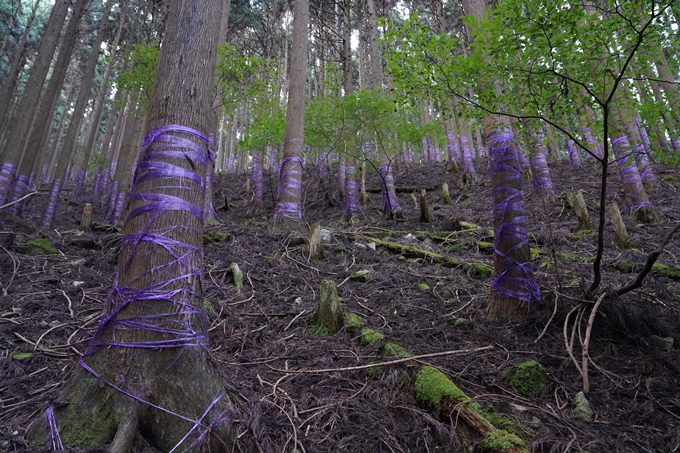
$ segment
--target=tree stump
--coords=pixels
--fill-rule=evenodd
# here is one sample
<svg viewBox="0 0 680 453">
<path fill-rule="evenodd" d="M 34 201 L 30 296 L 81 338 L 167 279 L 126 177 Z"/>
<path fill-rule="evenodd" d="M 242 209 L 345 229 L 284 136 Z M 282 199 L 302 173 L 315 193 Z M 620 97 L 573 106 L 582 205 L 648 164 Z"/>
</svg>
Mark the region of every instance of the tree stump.
<svg viewBox="0 0 680 453">
<path fill-rule="evenodd" d="M 451 204 L 451 199 L 449 191 L 449 188 L 447 183 L 443 183 L 442 186 L 442 192 L 443 202 L 446 206 Z"/>
<path fill-rule="evenodd" d="M 342 327 L 343 321 L 343 317 L 340 306 L 341 299 L 338 295 L 335 283 L 327 280 L 322 280 L 320 290 L 320 301 L 314 313 L 312 323 L 312 329 L 317 333 L 327 335 L 335 334 Z"/>
<path fill-rule="evenodd" d="M 622 218 L 618 205 L 614 201 L 609 207 L 610 215 L 611 215 L 614 228 L 614 244 L 622 249 L 628 249 L 631 245 L 631 241 Z"/>
<path fill-rule="evenodd" d="M 582 232 L 589 231 L 591 232 L 595 230 L 595 227 L 589 216 L 586 204 L 581 190 L 574 193 L 566 193 L 565 196 L 572 209 L 579 220 L 579 224 L 577 230 Z"/>
<path fill-rule="evenodd" d="M 86 232 L 90 230 L 92 221 L 92 204 L 87 202 L 84 206 L 79 229 Z"/>
<path fill-rule="evenodd" d="M 420 223 L 431 223 L 431 217 L 429 208 L 426 195 L 426 190 L 421 188 L 420 205 Z"/>
<path fill-rule="evenodd" d="M 309 234 L 309 242 L 305 247 L 303 251 L 303 256 L 308 259 L 315 260 L 320 260 L 324 258 L 324 252 L 323 245 L 321 239 L 321 230 L 320 225 L 317 223 L 311 226 Z"/>
<path fill-rule="evenodd" d="M 232 262 L 227 271 L 232 273 L 234 282 L 234 285 L 237 292 L 240 293 L 243 285 L 243 274 L 240 269 L 237 263 Z"/>
</svg>

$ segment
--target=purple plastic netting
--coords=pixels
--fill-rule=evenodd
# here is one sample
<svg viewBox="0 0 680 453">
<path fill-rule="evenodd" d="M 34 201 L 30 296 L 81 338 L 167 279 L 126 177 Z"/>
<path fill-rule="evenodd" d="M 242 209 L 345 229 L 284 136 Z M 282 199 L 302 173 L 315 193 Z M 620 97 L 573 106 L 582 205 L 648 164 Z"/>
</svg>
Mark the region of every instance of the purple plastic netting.
<svg viewBox="0 0 680 453">
<path fill-rule="evenodd" d="M 49 434 L 52 447 L 53 450 L 63 451 L 64 447 L 61 440 L 58 427 L 55 419 L 53 410 L 53 406 L 49 406 L 45 411 L 44 416 L 45 422 L 49 430 Z"/>
<path fill-rule="evenodd" d="M 61 190 L 62 184 L 62 180 L 57 178 L 52 182 L 52 186 L 49 195 L 48 201 L 43 211 L 41 222 L 41 226 L 48 228 L 50 227 L 54 218 Z"/>
<path fill-rule="evenodd" d="M 345 157 L 343 154 L 339 159 L 338 165 L 337 182 L 339 193 L 344 194 L 345 185 L 346 171 L 346 166 Z"/>
<path fill-rule="evenodd" d="M 15 175 L 17 171 L 16 165 L 9 163 L 5 163 L 0 166 L 0 207 L 8 202 L 7 201 L 11 195 L 11 191 Z"/>
<path fill-rule="evenodd" d="M 302 212 L 300 207 L 302 187 L 302 172 L 303 166 L 301 158 L 294 156 L 282 160 L 279 172 L 278 201 L 275 209 L 274 222 L 282 221 L 288 219 L 298 223 L 302 218 Z M 280 201 L 283 195 L 293 200 L 284 202 Z M 291 165 L 287 165 L 290 161 Z"/>
<path fill-rule="evenodd" d="M 259 164 L 259 156 L 256 154 L 252 156 L 252 160 L 251 179 L 253 181 L 255 189 L 254 190 L 254 205 L 257 207 L 262 207 L 263 201 L 263 172 L 261 167 Z"/>
<path fill-rule="evenodd" d="M 126 203 L 128 193 L 125 191 L 121 191 L 116 194 L 114 208 L 110 219 L 112 224 L 116 225 L 121 220 Z"/>
<path fill-rule="evenodd" d="M 573 140 L 568 140 L 567 145 L 569 158 L 573 166 L 578 167 L 582 167 L 582 165 L 580 161 L 580 157 L 577 149 Z"/>
<path fill-rule="evenodd" d="M 492 292 L 527 303 L 540 299 L 540 291 L 534 280 L 531 261 L 518 261 L 517 256 L 529 255 L 520 249 L 529 247 L 523 192 L 523 182 L 519 168 L 511 130 L 496 129 L 489 134 L 488 138 L 492 180 L 499 176 L 503 178 L 493 187 L 494 247 L 496 266 L 498 268 L 491 283 Z"/>
<path fill-rule="evenodd" d="M 616 161 L 623 184 L 627 202 L 633 215 L 641 208 L 652 208 L 652 204 L 646 199 L 646 196 L 637 166 L 631 156 L 631 148 L 627 135 L 623 135 L 611 140 L 611 142 Z"/>
<path fill-rule="evenodd" d="M 398 202 L 394 185 L 394 179 L 390 165 L 385 166 L 378 167 L 378 173 L 381 179 L 381 190 L 383 205 L 382 210 L 383 214 L 390 214 L 394 215 L 402 210 Z"/>
<path fill-rule="evenodd" d="M 73 193 L 75 200 L 80 200 L 84 184 L 87 174 L 84 170 L 78 170 L 76 173 L 75 183 L 74 186 Z"/>
<path fill-rule="evenodd" d="M 17 216 L 21 215 L 23 206 L 22 207 L 22 203 L 17 202 L 20 198 L 27 194 L 29 190 L 29 180 L 28 176 L 19 174 L 15 178 L 10 197 L 9 202 L 15 202 L 9 209 L 11 214 Z"/>
<path fill-rule="evenodd" d="M 472 153 L 467 137 L 462 134 L 459 139 L 460 143 L 461 160 L 462 170 L 462 176 L 465 177 L 476 179 L 477 175 L 473 162 L 473 158 Z"/>
<path fill-rule="evenodd" d="M 603 157 L 603 153 L 602 148 L 597 139 L 596 140 L 591 131 L 589 127 L 583 127 L 582 131 L 584 135 L 585 141 L 589 148 L 592 153 L 593 151 L 596 157 L 601 159 Z M 586 153 L 586 160 L 593 158 L 593 157 L 590 153 Z"/>
<path fill-rule="evenodd" d="M 98 201 L 99 199 L 101 188 L 101 181 L 102 177 L 101 173 L 96 173 L 93 179 L 93 186 L 92 201 Z"/>
<path fill-rule="evenodd" d="M 119 181 L 116 180 L 112 182 L 111 187 L 106 203 L 106 211 L 105 218 L 110 221 L 112 217 L 115 210 L 116 201 L 118 195 Z"/>
<path fill-rule="evenodd" d="M 356 166 L 346 166 L 345 190 L 345 194 L 343 202 L 344 214 L 347 219 L 354 217 L 362 212 L 359 197 L 359 193 L 358 184 L 356 178 Z"/>
<path fill-rule="evenodd" d="M 455 135 L 451 132 L 446 133 L 447 143 L 448 160 L 450 161 L 454 160 L 457 164 L 460 160 L 459 153 L 459 147 L 458 140 L 456 140 Z"/>
<path fill-rule="evenodd" d="M 543 134 L 538 134 L 538 136 L 531 137 L 534 143 L 534 151 L 531 161 L 532 171 L 534 176 L 533 185 L 534 193 L 539 196 L 551 196 L 555 194 L 547 162 L 547 155 L 545 146 L 543 144 Z"/>
<path fill-rule="evenodd" d="M 181 126 L 169 125 L 149 131 L 143 140 L 134 185 L 137 189 L 144 181 L 159 180 L 158 184 L 149 188 L 144 193 L 134 190 L 130 200 L 132 208 L 125 221 L 129 223 L 141 215 L 145 223 L 139 232 L 126 233 L 122 239 L 121 252 L 127 255 L 164 252 L 169 259 L 145 272 L 126 286 L 120 284 L 116 273 L 112 290 L 108 298 L 106 315 L 99 324 L 83 360 L 100 350 L 114 346 L 139 349 L 200 348 L 208 351 L 207 321 L 203 311 L 192 302 L 202 299 L 202 294 L 192 289 L 201 278 L 202 248 L 177 240 L 178 230 L 187 229 L 195 233 L 201 232 L 189 226 L 175 225 L 162 229 L 156 227 L 155 219 L 167 211 L 182 211 L 190 213 L 202 224 L 203 208 L 183 198 L 165 193 L 147 192 L 155 190 L 180 189 L 193 200 L 192 192 L 205 194 L 206 182 L 199 174 L 158 159 L 172 158 L 190 161 L 192 170 L 202 165 L 207 173 L 213 157 L 207 139 L 201 132 Z M 80 364 L 102 382 L 135 400 L 190 422 L 193 426 L 177 445 L 181 445 L 194 432 L 198 434 L 192 445 L 200 441 L 216 423 L 222 423 L 230 417 L 226 410 L 217 415 L 211 424 L 202 421 L 226 393 L 219 394 L 197 420 L 172 412 L 122 388 L 121 382 L 131 383 L 124 379 L 108 380 L 81 360 Z M 142 307 L 150 303 L 167 304 L 173 308 L 144 316 L 126 317 L 122 310 L 136 306 Z M 150 341 L 122 341 L 114 332 L 148 331 L 157 333 Z M 169 134 L 187 134 L 202 141 L 203 145 L 198 145 L 192 141 Z M 122 191 L 118 199 L 123 201 L 128 193 Z M 179 181 L 173 186 L 167 186 L 170 180 Z M 146 385 L 140 382 L 140 389 Z"/>
</svg>

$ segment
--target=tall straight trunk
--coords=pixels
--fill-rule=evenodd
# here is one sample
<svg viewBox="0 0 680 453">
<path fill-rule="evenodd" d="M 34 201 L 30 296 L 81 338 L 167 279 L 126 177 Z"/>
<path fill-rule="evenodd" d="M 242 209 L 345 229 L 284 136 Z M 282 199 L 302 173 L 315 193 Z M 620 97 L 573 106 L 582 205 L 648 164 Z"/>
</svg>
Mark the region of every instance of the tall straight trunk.
<svg viewBox="0 0 680 453">
<path fill-rule="evenodd" d="M 114 59 L 125 21 L 125 17 L 121 15 L 122 16 L 118 19 L 119 23 L 115 38 L 110 46 L 111 50 L 101 82 L 99 90 L 99 97 L 96 99 L 87 133 L 83 142 L 84 156 L 80 164 L 80 171 L 86 172 L 88 170 L 91 157 L 95 144 L 96 136 L 99 129 L 103 108 L 105 102 L 108 94 L 108 82 L 113 66 Z M 78 191 L 74 188 L 74 193 Z"/>
<path fill-rule="evenodd" d="M 309 5 L 308 0 L 296 0 L 294 10 L 292 51 L 291 56 L 291 65 L 289 75 L 289 87 L 284 146 L 279 181 L 279 194 L 274 219 L 275 223 L 290 227 L 299 226 L 302 219 L 301 201 L 302 193 L 302 184 L 304 129 L 305 90 L 306 80 L 308 38 L 307 31 L 309 20 Z"/>
<path fill-rule="evenodd" d="M 213 73 L 216 59 L 216 32 L 221 2 L 217 0 L 178 0 L 171 2 L 142 144 L 119 256 L 117 275 L 103 318 L 78 368 L 68 381 L 54 405 L 46 411 L 47 421 L 40 417 L 30 428 L 28 436 L 33 442 L 69 438 L 72 444 L 108 445 L 109 452 L 128 452 L 137 431 L 142 431 L 160 451 L 230 451 L 228 425 L 230 406 L 226 392 L 211 360 L 201 283 L 203 263 L 202 237 L 206 171 L 211 162 L 208 139 L 203 132 L 211 123 Z"/>
<path fill-rule="evenodd" d="M 516 146 L 512 131 L 507 125 L 507 120 L 487 114 L 484 119 L 484 129 L 489 155 L 493 204 L 494 242 L 494 268 L 489 299 L 485 308 L 487 315 L 493 319 L 511 317 L 522 318 L 527 316 L 530 302 L 541 298 L 533 276 L 524 203 L 523 184 Z M 463 0 L 464 11 L 480 22 L 486 10 L 486 0 Z M 473 36 L 468 29 L 468 36 Z"/>
<path fill-rule="evenodd" d="M 68 10 L 70 0 L 56 0 L 46 27 L 42 37 L 40 47 L 29 76 L 24 93 L 14 116 L 9 123 L 9 132 L 3 150 L 0 154 L 0 205 L 4 205 L 10 194 L 17 168 L 22 156 L 23 147 L 31 125 L 50 66 Z"/>
<path fill-rule="evenodd" d="M 88 0 L 78 0 L 73 7 L 72 13 L 67 27 L 63 35 L 58 55 L 51 74 L 35 116 L 35 129 L 26 139 L 26 154 L 18 171 L 19 175 L 27 175 L 31 170 L 31 162 L 38 160 L 37 157 L 47 154 L 47 149 L 54 116 L 58 103 L 58 99 L 63 85 L 78 33 L 78 26 L 84 13 Z"/>
<path fill-rule="evenodd" d="M 26 27 L 23 32 L 10 61 L 10 69 L 6 76 L 4 84 L 0 88 L 0 106 L 8 106 L 11 104 L 10 100 L 12 95 L 25 58 L 26 42 L 37 13 L 37 10 L 41 0 L 36 0 L 30 15 L 27 21 Z M 10 111 L 8 107 L 0 114 L 0 126 L 2 126 L 7 118 L 6 117 Z M 10 34 L 7 29 L 4 37 L 8 38 Z"/>
<path fill-rule="evenodd" d="M 80 89 L 74 108 L 74 114 L 68 128 L 62 149 L 62 156 L 57 165 L 54 175 L 53 185 L 50 194 L 50 201 L 43 212 L 41 224 L 46 228 L 51 225 L 56 208 L 52 203 L 57 201 L 62 187 L 66 180 L 71 154 L 75 152 L 76 141 L 80 130 L 81 122 L 86 105 L 89 99 L 90 90 L 100 53 L 100 47 L 104 37 L 106 28 L 110 22 L 109 15 L 114 2 L 109 2 L 101 18 L 98 28 L 96 37 L 94 41 L 81 78 Z M 79 185 L 81 180 L 85 178 L 84 170 L 76 170 L 76 185 Z"/>
</svg>

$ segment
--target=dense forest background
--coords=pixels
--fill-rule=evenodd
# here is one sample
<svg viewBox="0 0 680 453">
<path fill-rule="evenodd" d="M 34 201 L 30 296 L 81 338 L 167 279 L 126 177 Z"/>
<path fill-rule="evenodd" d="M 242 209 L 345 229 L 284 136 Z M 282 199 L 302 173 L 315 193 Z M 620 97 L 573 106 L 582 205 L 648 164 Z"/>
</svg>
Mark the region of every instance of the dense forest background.
<svg viewBox="0 0 680 453">
<path fill-rule="evenodd" d="M 677 165 L 680 161 L 680 4 L 673 1 L 436 0 L 421 2 L 361 0 L 313 1 L 145 0 L 0 0 L 0 243 L 2 371 L 9 383 L 1 388 L 2 451 L 73 446 L 114 451 L 435 451 L 674 451 L 678 448 L 680 407 L 677 396 L 679 296 Z M 66 299 L 69 312 L 53 313 Z"/>
</svg>

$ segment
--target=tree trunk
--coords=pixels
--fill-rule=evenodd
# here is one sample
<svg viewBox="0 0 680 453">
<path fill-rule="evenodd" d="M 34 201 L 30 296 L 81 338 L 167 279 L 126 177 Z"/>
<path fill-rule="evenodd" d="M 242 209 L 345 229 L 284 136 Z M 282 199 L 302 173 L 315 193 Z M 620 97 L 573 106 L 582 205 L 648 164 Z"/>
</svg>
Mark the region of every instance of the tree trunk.
<svg viewBox="0 0 680 453">
<path fill-rule="evenodd" d="M 301 209 L 303 156 L 305 93 L 308 39 L 307 32 L 309 20 L 309 7 L 308 0 L 296 0 L 295 5 L 293 27 L 293 36 L 290 71 L 288 76 L 290 81 L 286 117 L 285 137 L 281 167 L 279 178 L 279 195 L 274 218 L 275 223 L 290 227 L 298 226 L 303 218 Z"/>
<path fill-rule="evenodd" d="M 230 405 L 219 377 L 211 361 L 201 287 L 203 214 L 206 169 L 211 164 L 207 137 L 202 133 L 210 124 L 215 57 L 220 0 L 177 0 L 171 3 L 146 125 L 147 132 L 142 145 L 119 257 L 117 276 L 105 314 L 76 372 L 68 381 L 54 405 L 30 427 L 28 438 L 35 443 L 61 438 L 64 443 L 98 445 L 112 443 L 109 452 L 127 451 L 137 430 L 142 431 L 162 451 L 229 451 L 228 424 Z"/>
<path fill-rule="evenodd" d="M 41 40 L 41 45 L 34 63 L 21 100 L 14 116 L 9 124 L 9 132 L 2 155 L 4 160 L 0 165 L 0 205 L 5 204 L 10 193 L 16 171 L 22 155 L 25 139 L 28 134 L 42 90 L 46 78 L 59 40 L 59 35 L 64 23 L 70 2 L 69 0 L 56 0 Z"/>
</svg>

